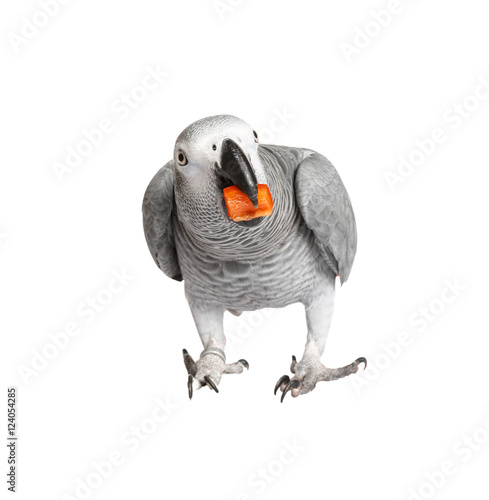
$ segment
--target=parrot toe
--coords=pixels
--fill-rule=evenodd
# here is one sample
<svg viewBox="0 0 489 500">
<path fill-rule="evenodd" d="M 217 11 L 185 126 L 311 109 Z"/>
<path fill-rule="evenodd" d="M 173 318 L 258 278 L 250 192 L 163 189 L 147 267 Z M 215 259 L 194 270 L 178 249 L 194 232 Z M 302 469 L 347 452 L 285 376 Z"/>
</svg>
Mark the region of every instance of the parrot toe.
<svg viewBox="0 0 489 500">
<path fill-rule="evenodd" d="M 288 375 L 283 375 L 277 382 L 274 389 L 274 394 L 275 396 L 279 388 L 283 391 L 288 383 L 290 382 L 290 379 Z"/>
<path fill-rule="evenodd" d="M 293 389 L 297 389 L 301 386 L 301 382 L 297 379 L 294 378 L 288 382 L 283 391 L 281 398 L 282 403 L 284 399 L 287 393 L 287 392 L 292 391 L 291 393 L 293 397 L 298 395 Z"/>
<path fill-rule="evenodd" d="M 209 376 L 205 375 L 204 378 L 204 380 L 207 386 L 208 386 L 217 393 L 219 393 L 219 389 L 218 391 L 216 384 L 213 381 Z"/>
<path fill-rule="evenodd" d="M 294 355 L 291 366 L 291 371 L 296 375 L 291 379 L 286 374 L 280 378 L 275 386 L 274 394 L 276 394 L 279 388 L 282 392 L 281 403 L 289 391 L 293 398 L 311 392 L 319 381 L 331 381 L 348 376 L 357 372 L 359 365 L 363 363 L 365 369 L 367 365 L 367 360 L 363 357 L 358 358 L 352 363 L 343 367 L 333 369 L 325 367 L 318 358 L 305 357 L 298 363 Z"/>
<path fill-rule="evenodd" d="M 274 394 L 275 396 L 277 392 L 279 388 L 280 388 L 283 393 L 287 385 L 290 381 L 290 377 L 287 375 L 283 375 L 277 382 L 274 389 Z M 292 355 L 292 361 L 290 366 L 290 370 L 294 375 L 296 371 L 297 360 L 295 356 L 296 355 Z M 282 399 L 283 401 L 283 397 L 282 395 Z"/>
<path fill-rule="evenodd" d="M 249 369 L 249 364 L 246 360 L 242 359 L 241 359 L 237 361 L 239 362 L 238 363 L 242 364 L 246 369 Z"/>
<path fill-rule="evenodd" d="M 208 353 L 195 362 L 186 349 L 183 349 L 183 354 L 184 362 L 188 375 L 187 385 L 189 398 L 192 399 L 194 389 L 197 390 L 205 386 L 219 394 L 218 385 L 223 374 L 242 373 L 244 368 L 249 369 L 249 364 L 246 360 L 242 359 L 234 363 L 226 364 L 221 356 L 216 354 Z"/>
</svg>

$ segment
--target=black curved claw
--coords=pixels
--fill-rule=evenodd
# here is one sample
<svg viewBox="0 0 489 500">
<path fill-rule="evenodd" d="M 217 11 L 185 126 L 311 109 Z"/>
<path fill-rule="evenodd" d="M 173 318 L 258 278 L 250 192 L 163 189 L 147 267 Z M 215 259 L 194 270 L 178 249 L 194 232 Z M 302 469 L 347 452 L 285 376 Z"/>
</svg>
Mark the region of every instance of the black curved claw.
<svg viewBox="0 0 489 500">
<path fill-rule="evenodd" d="M 188 373 L 194 376 L 196 375 L 197 370 L 197 366 L 195 362 L 186 349 L 181 350 L 183 353 L 184 363 Z"/>
<path fill-rule="evenodd" d="M 246 369 L 249 369 L 249 364 L 246 360 L 242 359 L 241 359 L 237 361 L 239 362 L 239 363 L 243 365 Z"/>
<path fill-rule="evenodd" d="M 300 381 L 296 379 L 293 379 L 288 383 L 284 390 L 281 398 L 281 402 L 283 402 L 284 398 L 288 391 L 289 391 L 294 388 L 298 388 L 300 385 Z"/>
<path fill-rule="evenodd" d="M 358 365 L 362 363 L 364 363 L 364 370 L 365 370 L 367 366 L 367 362 L 366 358 L 362 357 L 359 358 L 355 360 L 355 362 Z"/>
<path fill-rule="evenodd" d="M 204 378 L 205 381 L 207 385 L 217 393 L 219 393 L 219 391 L 216 385 L 213 381 L 209 376 L 205 375 Z"/>
<path fill-rule="evenodd" d="M 290 379 L 288 375 L 283 375 L 278 381 L 276 384 L 274 391 L 274 395 L 276 395 L 277 391 L 283 383 L 284 383 L 288 384 L 290 381 Z"/>
<path fill-rule="evenodd" d="M 189 374 L 188 377 L 188 382 L 187 382 L 189 397 L 191 401 L 193 394 L 193 378 L 191 374 Z"/>
<path fill-rule="evenodd" d="M 291 372 L 295 374 L 295 370 L 297 362 L 295 355 L 292 355 L 292 361 L 290 367 Z"/>
</svg>

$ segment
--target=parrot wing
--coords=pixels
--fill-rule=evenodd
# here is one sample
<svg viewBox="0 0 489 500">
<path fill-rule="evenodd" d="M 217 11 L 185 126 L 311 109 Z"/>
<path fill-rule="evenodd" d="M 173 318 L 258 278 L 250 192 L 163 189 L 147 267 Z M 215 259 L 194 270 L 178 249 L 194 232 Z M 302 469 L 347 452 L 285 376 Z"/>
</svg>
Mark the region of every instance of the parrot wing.
<svg viewBox="0 0 489 500">
<path fill-rule="evenodd" d="M 295 179 L 295 187 L 296 201 L 302 216 L 306 224 L 314 233 L 316 242 L 324 259 L 328 265 L 340 278 L 341 283 L 347 281 L 352 267 L 356 251 L 357 241 L 356 225 L 353 209 L 347 192 L 336 169 L 325 157 L 315 152 L 309 151 L 304 155 L 304 159 L 297 168 Z"/>
<path fill-rule="evenodd" d="M 173 216 L 174 212 L 173 159 L 158 171 L 151 181 L 147 188 L 144 196 L 142 209 L 143 213 L 143 224 L 146 240 L 152 256 L 158 266 L 167 276 L 178 281 L 182 281 L 182 277 L 174 240 Z"/>
</svg>

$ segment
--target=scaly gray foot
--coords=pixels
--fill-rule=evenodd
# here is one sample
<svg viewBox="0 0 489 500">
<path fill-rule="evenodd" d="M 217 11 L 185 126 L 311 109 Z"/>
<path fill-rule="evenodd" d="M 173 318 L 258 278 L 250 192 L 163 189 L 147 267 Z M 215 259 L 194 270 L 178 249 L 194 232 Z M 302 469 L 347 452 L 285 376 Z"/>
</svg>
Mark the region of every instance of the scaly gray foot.
<svg viewBox="0 0 489 500">
<path fill-rule="evenodd" d="M 294 375 L 292 379 L 287 375 L 283 375 L 278 381 L 274 390 L 275 395 L 280 387 L 282 393 L 281 402 L 283 402 L 285 395 L 290 391 L 293 397 L 305 394 L 313 390 L 319 381 L 329 381 L 336 380 L 357 372 L 360 364 L 364 363 L 364 369 L 367 365 L 367 360 L 362 356 L 349 365 L 339 368 L 334 369 L 326 368 L 320 361 L 319 355 L 306 353 L 299 363 L 293 355 L 290 370 Z"/>
<path fill-rule="evenodd" d="M 225 364 L 225 357 L 223 351 L 214 347 L 209 349 L 204 350 L 199 360 L 195 362 L 185 348 L 183 352 L 184 363 L 188 373 L 188 381 L 187 383 L 189 398 L 192 399 L 194 389 L 196 390 L 206 386 L 218 393 L 219 391 L 217 387 L 219 384 L 223 373 L 227 374 L 236 373 L 242 373 L 244 368 L 249 369 L 249 365 L 247 361 L 243 359 L 231 364 Z"/>
</svg>

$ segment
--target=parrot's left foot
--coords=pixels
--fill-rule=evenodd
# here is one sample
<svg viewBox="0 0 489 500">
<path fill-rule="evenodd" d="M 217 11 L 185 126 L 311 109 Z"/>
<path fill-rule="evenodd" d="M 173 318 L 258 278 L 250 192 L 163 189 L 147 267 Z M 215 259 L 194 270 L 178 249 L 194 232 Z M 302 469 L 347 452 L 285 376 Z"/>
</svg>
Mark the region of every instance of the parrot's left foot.
<svg viewBox="0 0 489 500">
<path fill-rule="evenodd" d="M 199 389 L 206 386 L 218 393 L 219 391 L 217 387 L 221 380 L 222 374 L 238 373 L 242 373 L 244 368 L 249 369 L 249 365 L 246 360 L 241 359 L 237 362 L 229 364 L 225 364 L 225 356 L 223 351 L 216 347 L 212 347 L 203 351 L 199 360 L 195 362 L 185 348 L 183 352 L 184 363 L 188 373 L 188 382 L 187 382 L 189 398 L 192 399 L 194 389 Z"/>
<path fill-rule="evenodd" d="M 293 397 L 305 394 L 313 390 L 319 381 L 327 381 L 336 380 L 357 372 L 360 364 L 364 363 L 366 369 L 367 362 L 365 358 L 361 357 L 357 359 L 352 363 L 343 367 L 334 369 L 326 368 L 320 361 L 320 355 L 317 353 L 310 353 L 307 349 L 301 361 L 297 362 L 295 356 L 292 356 L 292 361 L 290 369 L 294 376 L 292 379 L 287 375 L 282 376 L 278 381 L 274 390 L 275 395 L 280 387 L 282 391 L 281 402 L 283 402 L 285 395 L 290 391 Z"/>
</svg>

